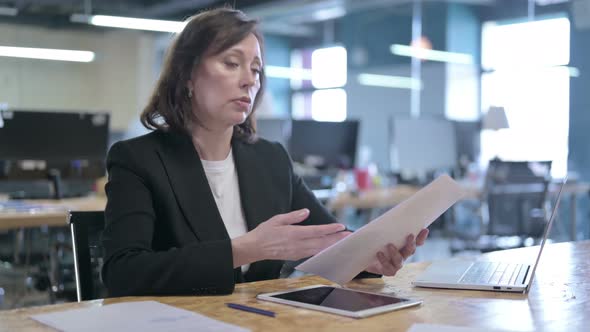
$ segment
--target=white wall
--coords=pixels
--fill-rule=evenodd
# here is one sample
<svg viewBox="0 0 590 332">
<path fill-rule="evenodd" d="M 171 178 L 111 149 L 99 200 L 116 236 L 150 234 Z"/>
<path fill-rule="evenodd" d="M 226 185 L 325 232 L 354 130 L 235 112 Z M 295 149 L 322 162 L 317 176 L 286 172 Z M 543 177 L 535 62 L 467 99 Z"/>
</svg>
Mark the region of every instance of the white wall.
<svg viewBox="0 0 590 332">
<path fill-rule="evenodd" d="M 81 50 L 88 50 L 96 53 L 96 61 L 89 63 L 81 63 L 0 57 L 0 103 L 7 103 L 10 108 L 19 109 L 57 110 L 64 111 L 72 110 L 107 111 L 111 112 L 111 128 L 115 130 L 125 130 L 131 121 L 135 119 L 146 103 L 156 78 L 156 53 L 154 49 L 156 34 L 135 31 L 102 29 L 75 30 L 53 29 L 22 25 L 0 24 L 0 45 Z"/>
</svg>

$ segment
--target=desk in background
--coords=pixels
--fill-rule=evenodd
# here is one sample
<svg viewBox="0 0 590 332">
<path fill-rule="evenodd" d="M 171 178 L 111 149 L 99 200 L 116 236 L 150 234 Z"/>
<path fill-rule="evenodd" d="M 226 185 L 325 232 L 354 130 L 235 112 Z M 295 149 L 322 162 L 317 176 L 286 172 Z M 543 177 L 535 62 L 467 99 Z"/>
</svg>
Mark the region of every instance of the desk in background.
<svg viewBox="0 0 590 332">
<path fill-rule="evenodd" d="M 548 245 L 545 250 L 529 295 L 478 291 L 413 288 L 410 282 L 430 264 L 424 262 L 408 264 L 395 277 L 355 280 L 349 284 L 349 288 L 423 298 L 423 305 L 364 319 L 355 319 L 256 300 L 255 296 L 259 293 L 277 291 L 318 284 L 330 284 L 326 280 L 313 276 L 291 279 L 282 279 L 240 284 L 232 295 L 199 297 L 189 296 L 155 297 L 126 297 L 30 308 L 0 312 L 0 331 L 26 330 L 31 331 L 50 331 L 52 330 L 29 318 L 30 315 L 41 313 L 130 301 L 153 300 L 206 315 L 210 317 L 257 331 L 332 330 L 367 331 L 406 331 L 413 323 L 427 323 L 525 331 L 541 330 L 546 331 L 586 331 L 590 320 L 590 262 L 587 258 L 590 254 L 590 241 Z M 483 255 L 487 259 L 520 259 L 534 257 L 537 248 L 521 248 Z M 229 309 L 224 305 L 229 301 L 276 312 L 278 317 L 274 318 Z"/>
<path fill-rule="evenodd" d="M 356 193 L 345 192 L 333 194 L 333 197 L 328 197 L 325 191 L 318 192 L 326 202 L 327 207 L 338 215 L 343 208 L 350 207 L 358 209 L 377 209 L 390 208 L 404 201 L 419 191 L 421 187 L 413 185 L 398 185 L 392 187 L 372 189 Z M 578 195 L 588 195 L 590 192 L 590 183 L 582 182 L 569 182 L 565 184 L 563 191 L 563 196 L 569 198 L 570 220 L 570 232 L 571 240 L 577 240 L 577 201 Z M 465 199 L 482 200 L 484 193 L 484 189 L 482 184 L 466 181 L 458 181 L 466 192 Z M 555 198 L 559 190 L 560 183 L 551 183 L 549 187 L 549 193 L 551 197 Z"/>
<path fill-rule="evenodd" d="M 67 218 L 69 211 L 81 211 L 104 210 L 106 203 L 106 197 L 99 196 L 91 197 L 74 198 L 58 200 L 29 200 L 21 201 L 25 204 L 31 204 L 38 208 L 31 212 L 25 211 L 0 211 L 0 231 L 5 230 L 11 230 L 25 228 L 31 228 L 44 226 L 55 227 L 62 227 L 67 226 Z"/>
<path fill-rule="evenodd" d="M 56 227 L 66 226 L 68 211 L 81 211 L 104 210 L 106 203 L 106 196 L 98 196 L 57 200 L 25 200 L 23 203 L 46 206 L 46 210 L 40 209 L 34 213 L 9 211 L 5 212 L 0 211 L 0 230 L 6 230 L 24 228 L 30 228 L 43 226 Z M 374 189 L 356 194 L 348 192 L 334 194 L 333 190 L 313 190 L 314 194 L 321 200 L 327 202 L 327 205 L 331 210 L 336 211 L 346 207 L 350 207 L 362 209 L 381 208 L 388 208 L 398 204 L 410 197 L 420 189 L 420 187 L 407 185 L 400 185 L 388 188 Z"/>
<path fill-rule="evenodd" d="M 102 196 L 91 197 L 57 200 L 38 200 L 24 201 L 33 204 L 43 204 L 53 208 L 59 207 L 64 209 L 60 211 L 50 210 L 33 213 L 0 213 L 0 230 L 37 227 L 44 225 L 51 226 L 66 226 L 67 211 L 72 210 L 86 211 L 91 210 L 103 210 L 106 205 L 106 197 Z M 327 207 L 333 211 L 338 211 L 346 207 L 361 209 L 376 209 L 393 207 L 413 195 L 420 190 L 420 186 L 408 185 L 398 185 L 392 187 L 372 189 L 357 193 L 344 192 L 335 194 L 329 190 L 314 190 L 314 194 L 321 200 L 327 201 Z M 570 216 L 572 221 L 572 233 L 575 237 L 576 217 L 576 201 L 577 195 L 587 195 L 590 191 L 590 183 L 567 183 L 564 188 L 564 196 L 571 195 L 570 208 L 573 212 Z M 460 182 L 467 192 L 466 198 L 481 199 L 483 191 L 482 187 L 469 182 Z M 551 194 L 556 194 L 559 188 L 556 184 L 552 184 L 549 189 Z"/>
<path fill-rule="evenodd" d="M 329 201 L 327 205 L 330 210 L 336 211 L 346 207 L 351 207 L 361 209 L 389 208 L 398 204 L 410 197 L 420 190 L 420 187 L 408 185 L 397 185 L 397 186 L 373 189 L 356 193 L 345 192 L 337 194 L 333 199 Z"/>
<path fill-rule="evenodd" d="M 15 230 L 15 237 L 13 254 L 14 256 L 13 263 L 19 264 L 21 251 L 25 250 L 24 246 L 25 230 L 44 226 L 51 227 L 66 227 L 68 222 L 68 217 L 69 211 L 81 211 L 104 210 L 106 203 L 106 197 L 102 196 L 87 197 L 56 200 L 27 200 L 19 201 L 25 209 L 5 209 L 0 211 L 0 231 L 8 231 Z M 31 245 L 30 240 L 27 243 L 27 251 L 30 252 Z M 36 208 L 32 210 L 26 209 L 28 205 Z"/>
</svg>

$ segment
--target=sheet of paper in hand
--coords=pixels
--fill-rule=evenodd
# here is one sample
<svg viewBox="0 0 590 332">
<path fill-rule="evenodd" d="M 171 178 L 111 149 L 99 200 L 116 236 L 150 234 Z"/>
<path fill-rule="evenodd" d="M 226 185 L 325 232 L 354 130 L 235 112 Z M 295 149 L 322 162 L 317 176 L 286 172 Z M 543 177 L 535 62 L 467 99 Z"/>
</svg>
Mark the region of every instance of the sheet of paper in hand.
<svg viewBox="0 0 590 332">
<path fill-rule="evenodd" d="M 389 243 L 393 243 L 398 248 L 402 248 L 408 235 L 412 234 L 417 235 L 420 230 L 427 227 L 444 212 L 464 196 L 464 191 L 459 184 L 447 175 L 442 175 L 423 188 L 411 197 L 372 221 L 352 234 L 317 254 L 296 267 L 297 270 L 318 275 L 342 285 L 348 282 L 369 265 L 379 250 Z"/>
</svg>

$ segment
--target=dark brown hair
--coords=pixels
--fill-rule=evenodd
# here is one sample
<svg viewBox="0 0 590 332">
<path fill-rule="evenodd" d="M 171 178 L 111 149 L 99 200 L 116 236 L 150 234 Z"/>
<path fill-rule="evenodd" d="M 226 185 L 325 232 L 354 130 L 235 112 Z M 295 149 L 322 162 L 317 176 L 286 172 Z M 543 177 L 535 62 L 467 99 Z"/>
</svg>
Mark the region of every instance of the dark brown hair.
<svg viewBox="0 0 590 332">
<path fill-rule="evenodd" d="M 241 41 L 251 33 L 257 38 L 262 50 L 263 40 L 261 34 L 257 29 L 258 21 L 247 18 L 243 12 L 229 8 L 219 8 L 200 13 L 189 18 L 183 31 L 176 37 L 168 51 L 159 79 L 148 104 L 143 111 L 140 118 L 143 125 L 149 129 L 180 132 L 188 133 L 191 124 L 197 121 L 192 111 L 190 98 L 188 96 L 187 82 L 191 79 L 191 74 L 194 68 L 199 65 L 205 53 L 216 55 L 228 49 Z M 260 82 L 260 88 L 254 100 L 252 111 L 243 123 L 234 127 L 234 136 L 248 142 L 255 140 L 255 135 L 253 114 L 260 102 L 264 90 L 265 76 L 263 70 L 259 76 Z"/>
</svg>

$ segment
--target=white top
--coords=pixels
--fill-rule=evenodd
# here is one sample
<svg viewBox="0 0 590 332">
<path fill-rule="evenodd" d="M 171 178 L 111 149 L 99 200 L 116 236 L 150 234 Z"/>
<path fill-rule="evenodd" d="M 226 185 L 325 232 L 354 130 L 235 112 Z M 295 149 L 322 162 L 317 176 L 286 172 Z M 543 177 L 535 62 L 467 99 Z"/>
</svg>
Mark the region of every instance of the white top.
<svg viewBox="0 0 590 332">
<path fill-rule="evenodd" d="M 229 154 L 225 160 L 217 161 L 213 161 L 201 160 L 206 176 L 217 206 L 230 238 L 232 239 L 247 233 L 247 228 L 241 202 L 237 172 L 231 148 Z M 241 267 L 242 272 L 246 272 L 249 268 L 249 264 Z"/>
</svg>

